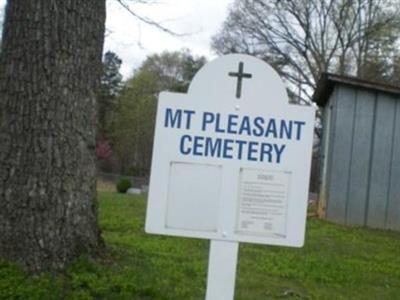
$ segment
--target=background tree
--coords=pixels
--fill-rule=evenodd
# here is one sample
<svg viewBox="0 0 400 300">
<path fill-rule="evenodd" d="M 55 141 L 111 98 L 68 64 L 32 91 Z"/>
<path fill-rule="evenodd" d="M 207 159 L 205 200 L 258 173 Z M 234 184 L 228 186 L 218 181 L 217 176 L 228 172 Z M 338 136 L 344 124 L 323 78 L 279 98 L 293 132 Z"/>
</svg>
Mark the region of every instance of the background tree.
<svg viewBox="0 0 400 300">
<path fill-rule="evenodd" d="M 95 145 L 96 91 L 100 78 L 105 16 L 105 1 L 100 0 L 10 1 L 7 2 L 0 59 L 0 155 L 0 256 L 16 261 L 32 271 L 53 270 L 61 269 L 74 258 L 81 254 L 96 254 L 102 244 L 96 216 L 95 161 Z"/>
<path fill-rule="evenodd" d="M 115 118 L 115 114 L 118 106 L 118 96 L 122 87 L 122 76 L 120 72 L 122 61 L 114 52 L 108 51 L 103 55 L 103 70 L 101 78 L 101 82 L 97 98 L 97 123 L 96 146 L 97 166 L 97 170 L 103 172 L 114 172 L 119 169 L 110 142 L 110 138 L 113 125 L 112 123 Z"/>
<path fill-rule="evenodd" d="M 128 80 L 119 98 L 120 106 L 116 115 L 115 124 L 113 135 L 113 147 L 118 161 L 121 168 L 120 172 L 127 175 L 140 176 L 145 176 L 149 175 L 152 151 L 152 145 L 154 130 L 154 122 L 156 113 L 157 97 L 160 90 L 156 74 L 146 71 L 138 71 L 132 79 Z"/>
<path fill-rule="evenodd" d="M 122 76 L 120 72 L 122 61 L 114 52 L 108 51 L 104 54 L 103 63 L 103 73 L 102 73 L 97 105 L 98 107 L 98 134 L 103 136 L 107 136 L 109 132 L 111 125 L 110 123 L 117 107 L 117 97 L 122 87 Z"/>
<path fill-rule="evenodd" d="M 400 26 L 399 1 L 386 0 L 301 0 L 297 1 L 285 0 L 236 0 L 233 5 L 221 31 L 213 39 L 212 47 L 219 53 L 241 52 L 255 55 L 271 63 L 289 84 L 291 97 L 297 102 L 309 103 L 318 80 L 322 72 L 331 72 L 357 75 L 368 79 L 371 74 L 375 74 L 374 79 L 387 79 L 396 80 L 392 67 L 398 54 L 399 30 Z"/>
<path fill-rule="evenodd" d="M 195 57 L 187 49 L 179 52 L 166 52 L 149 56 L 143 63 L 141 67 L 135 72 L 133 77 L 127 81 L 121 92 L 119 99 L 120 106 L 116 115 L 113 136 L 113 147 L 120 163 L 122 173 L 131 175 L 142 176 L 148 176 L 150 171 L 153 140 L 157 102 L 157 98 L 160 91 L 167 90 L 177 92 L 186 92 L 191 80 L 194 75 L 202 66 L 206 61 L 204 57 Z"/>
<path fill-rule="evenodd" d="M 155 54 L 148 57 L 143 63 L 139 70 L 140 71 L 148 71 L 156 77 L 159 87 L 159 91 L 164 90 L 169 90 L 177 92 L 186 92 L 189 85 L 196 72 L 206 63 L 205 57 L 194 57 L 188 49 L 184 49 L 180 51 L 168 52 L 164 52 L 160 54 Z"/>
</svg>

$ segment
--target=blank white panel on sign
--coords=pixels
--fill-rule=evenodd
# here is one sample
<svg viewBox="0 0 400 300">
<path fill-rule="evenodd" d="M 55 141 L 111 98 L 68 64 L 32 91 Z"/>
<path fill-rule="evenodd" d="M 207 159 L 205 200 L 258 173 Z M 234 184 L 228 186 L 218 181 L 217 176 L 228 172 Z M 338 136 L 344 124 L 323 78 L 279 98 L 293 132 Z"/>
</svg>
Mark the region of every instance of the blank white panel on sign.
<svg viewBox="0 0 400 300">
<path fill-rule="evenodd" d="M 214 165 L 174 162 L 170 163 L 170 171 L 167 202 L 166 227 L 173 229 L 204 231 L 217 231 L 218 213 L 222 175 L 222 167 Z"/>
<path fill-rule="evenodd" d="M 237 232 L 248 235 L 254 235 L 273 236 L 279 238 L 286 238 L 287 234 L 287 218 L 288 198 L 290 179 L 290 173 L 286 172 L 269 171 L 267 170 L 242 168 L 240 172 L 239 193 L 239 201 L 237 219 Z"/>
</svg>

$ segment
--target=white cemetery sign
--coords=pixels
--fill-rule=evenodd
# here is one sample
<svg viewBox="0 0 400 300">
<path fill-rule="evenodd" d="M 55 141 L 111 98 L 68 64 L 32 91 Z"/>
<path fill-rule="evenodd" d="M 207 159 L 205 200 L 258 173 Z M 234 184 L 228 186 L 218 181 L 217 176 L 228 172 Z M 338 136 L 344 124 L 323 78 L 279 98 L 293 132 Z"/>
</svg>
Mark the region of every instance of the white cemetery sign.
<svg viewBox="0 0 400 300">
<path fill-rule="evenodd" d="M 278 75 L 268 64 L 251 56 L 235 54 L 221 57 L 205 65 L 196 75 L 189 88 L 188 94 L 164 92 L 159 96 L 145 232 L 158 234 L 211 239 L 207 295 L 208 300 L 233 299 L 238 243 L 242 242 L 302 247 L 304 240 L 315 111 L 314 107 L 289 105 L 286 89 Z"/>
</svg>

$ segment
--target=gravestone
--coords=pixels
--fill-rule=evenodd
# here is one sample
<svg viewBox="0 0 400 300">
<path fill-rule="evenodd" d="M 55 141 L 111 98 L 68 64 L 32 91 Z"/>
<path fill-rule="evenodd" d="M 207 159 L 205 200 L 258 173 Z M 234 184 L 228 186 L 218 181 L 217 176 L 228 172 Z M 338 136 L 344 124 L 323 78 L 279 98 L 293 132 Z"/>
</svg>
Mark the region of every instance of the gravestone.
<svg viewBox="0 0 400 300">
<path fill-rule="evenodd" d="M 129 188 L 126 193 L 132 195 L 140 195 L 142 193 L 141 189 L 135 188 Z"/>
<path fill-rule="evenodd" d="M 196 75 L 189 88 L 188 94 L 183 94 L 164 92 L 160 94 L 158 106 L 152 165 L 146 221 L 146 232 L 150 233 L 210 239 L 211 243 L 206 300 L 233 299 L 238 246 L 238 242 L 242 242 L 301 247 L 304 241 L 305 225 L 315 111 L 313 107 L 289 105 L 285 86 L 275 71 L 267 63 L 250 56 L 236 54 L 224 56 L 207 64 Z"/>
</svg>

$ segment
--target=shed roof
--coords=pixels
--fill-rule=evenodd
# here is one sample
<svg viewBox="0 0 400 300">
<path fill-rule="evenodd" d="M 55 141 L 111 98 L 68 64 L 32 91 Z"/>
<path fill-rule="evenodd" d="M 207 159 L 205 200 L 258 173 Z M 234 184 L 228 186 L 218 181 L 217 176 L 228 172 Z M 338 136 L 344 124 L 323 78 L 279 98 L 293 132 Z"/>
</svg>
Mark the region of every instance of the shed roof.
<svg viewBox="0 0 400 300">
<path fill-rule="evenodd" d="M 376 82 L 364 80 L 356 77 L 350 76 L 346 76 L 329 73 L 323 73 L 320 79 L 317 84 L 317 87 L 312 100 L 314 102 L 319 106 L 325 106 L 334 88 L 337 83 L 348 85 L 355 87 L 373 90 L 393 94 L 400 95 L 400 86 L 398 86 L 380 82 Z"/>
</svg>

